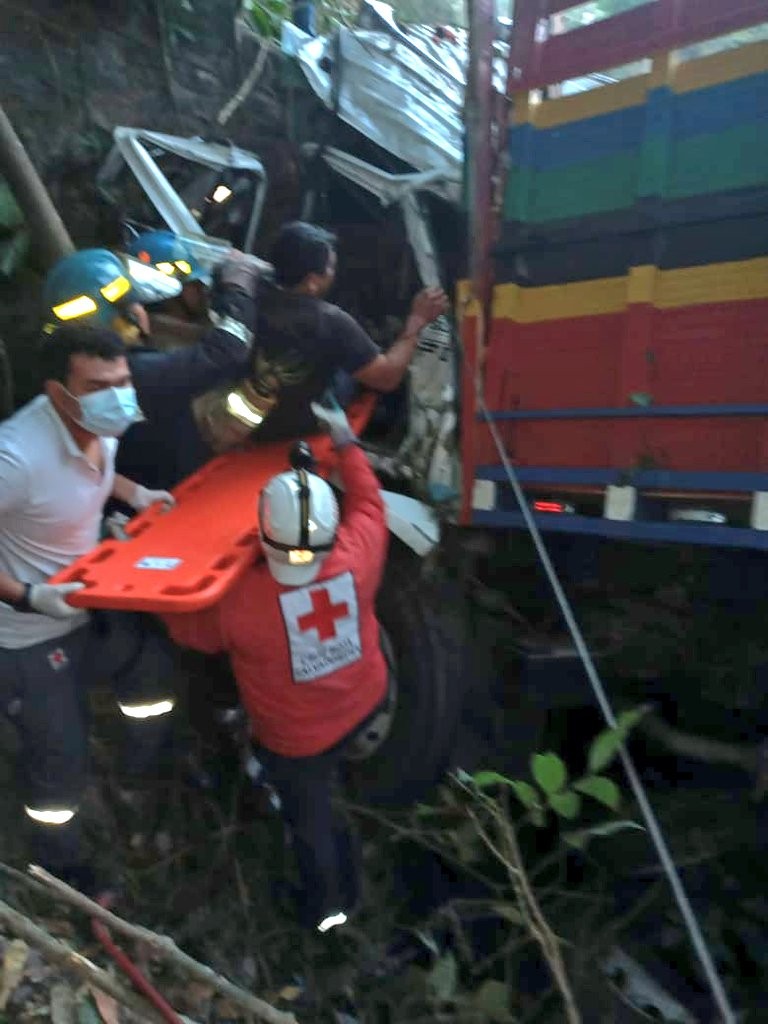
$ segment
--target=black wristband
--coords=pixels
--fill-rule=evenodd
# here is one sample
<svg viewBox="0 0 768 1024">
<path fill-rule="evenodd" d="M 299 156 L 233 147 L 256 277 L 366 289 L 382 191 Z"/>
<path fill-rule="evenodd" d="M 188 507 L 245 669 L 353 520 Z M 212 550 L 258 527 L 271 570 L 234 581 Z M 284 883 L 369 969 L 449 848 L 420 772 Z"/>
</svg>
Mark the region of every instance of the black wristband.
<svg viewBox="0 0 768 1024">
<path fill-rule="evenodd" d="M 15 611 L 23 613 L 30 613 L 34 612 L 34 608 L 31 605 L 29 600 L 32 584 L 28 583 L 23 584 L 24 590 L 23 595 L 16 601 L 8 602 Z"/>
</svg>

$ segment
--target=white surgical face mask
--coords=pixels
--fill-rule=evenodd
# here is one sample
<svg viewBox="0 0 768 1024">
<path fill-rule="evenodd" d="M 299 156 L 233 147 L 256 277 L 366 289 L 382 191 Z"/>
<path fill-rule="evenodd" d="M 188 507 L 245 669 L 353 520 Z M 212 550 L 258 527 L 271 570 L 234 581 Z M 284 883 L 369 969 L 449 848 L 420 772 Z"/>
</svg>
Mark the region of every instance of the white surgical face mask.
<svg viewBox="0 0 768 1024">
<path fill-rule="evenodd" d="M 70 396 L 77 399 L 81 414 L 74 419 L 84 429 L 93 434 L 105 437 L 120 437 L 132 424 L 142 421 L 144 417 L 139 407 L 135 390 L 132 386 L 107 388 L 80 396 Z"/>
</svg>

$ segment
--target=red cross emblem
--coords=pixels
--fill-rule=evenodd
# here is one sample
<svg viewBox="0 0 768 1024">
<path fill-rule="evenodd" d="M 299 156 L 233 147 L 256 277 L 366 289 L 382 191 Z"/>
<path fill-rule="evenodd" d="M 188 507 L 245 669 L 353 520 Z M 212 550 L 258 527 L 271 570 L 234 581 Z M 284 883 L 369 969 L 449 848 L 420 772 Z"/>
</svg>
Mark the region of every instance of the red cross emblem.
<svg viewBox="0 0 768 1024">
<path fill-rule="evenodd" d="M 55 671 L 59 671 L 68 665 L 68 658 L 65 651 L 61 648 L 58 648 L 48 653 L 47 657 L 51 668 Z"/>
<path fill-rule="evenodd" d="M 321 589 L 311 592 L 312 612 L 299 617 L 297 621 L 299 628 L 303 633 L 315 628 L 322 642 L 336 637 L 336 620 L 345 619 L 349 614 L 349 605 L 345 602 L 333 604 L 327 590 Z"/>
</svg>

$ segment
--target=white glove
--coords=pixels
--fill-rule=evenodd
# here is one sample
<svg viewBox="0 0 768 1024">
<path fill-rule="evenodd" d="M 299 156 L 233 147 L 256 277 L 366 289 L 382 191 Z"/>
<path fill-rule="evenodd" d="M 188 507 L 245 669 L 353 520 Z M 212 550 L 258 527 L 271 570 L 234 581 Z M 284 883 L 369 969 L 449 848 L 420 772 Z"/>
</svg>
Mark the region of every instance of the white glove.
<svg viewBox="0 0 768 1024">
<path fill-rule="evenodd" d="M 72 583 L 52 584 L 44 583 L 32 585 L 28 592 L 28 602 L 30 607 L 39 613 L 53 618 L 62 619 L 73 617 L 82 613 L 82 609 L 70 605 L 66 600 L 67 595 L 83 589 L 85 584 L 77 582 Z"/>
<path fill-rule="evenodd" d="M 140 512 L 145 510 L 155 503 L 161 502 L 168 508 L 172 507 L 176 504 L 176 500 L 171 493 L 165 490 L 154 490 L 148 489 L 142 485 L 137 484 L 134 492 L 128 503 L 135 511 Z"/>
<path fill-rule="evenodd" d="M 313 413 L 322 426 L 328 431 L 336 448 L 340 448 L 356 442 L 357 439 L 350 425 L 346 414 L 333 395 L 326 393 L 322 402 L 311 402 L 311 408 Z"/>
</svg>

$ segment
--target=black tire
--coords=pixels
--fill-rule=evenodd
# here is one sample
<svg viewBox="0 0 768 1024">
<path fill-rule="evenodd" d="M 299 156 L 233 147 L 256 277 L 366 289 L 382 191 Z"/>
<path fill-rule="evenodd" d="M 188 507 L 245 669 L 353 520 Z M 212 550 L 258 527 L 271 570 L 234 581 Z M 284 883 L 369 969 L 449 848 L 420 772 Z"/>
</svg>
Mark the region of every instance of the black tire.
<svg viewBox="0 0 768 1024">
<path fill-rule="evenodd" d="M 455 600 L 446 601 L 435 585 L 423 578 L 421 560 L 394 541 L 377 603 L 377 614 L 393 650 L 398 684 L 397 708 L 389 735 L 378 750 L 366 760 L 349 765 L 349 780 L 352 798 L 361 802 L 381 805 L 404 806 L 427 797 L 449 766 L 458 726 L 463 696 L 463 618 Z"/>
</svg>

